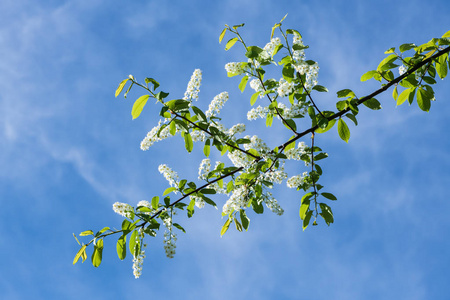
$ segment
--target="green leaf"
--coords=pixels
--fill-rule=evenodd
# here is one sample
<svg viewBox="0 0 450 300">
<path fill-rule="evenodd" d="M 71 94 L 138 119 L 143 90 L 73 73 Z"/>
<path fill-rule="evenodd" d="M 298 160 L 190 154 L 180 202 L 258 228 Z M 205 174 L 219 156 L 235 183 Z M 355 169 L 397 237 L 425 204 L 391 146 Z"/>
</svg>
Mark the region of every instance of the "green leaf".
<svg viewBox="0 0 450 300">
<path fill-rule="evenodd" d="M 309 224 L 313 211 L 308 211 L 306 214 L 304 219 L 303 220 L 303 227 L 302 225 L 303 231 L 307 228 L 307 227 Z"/>
<path fill-rule="evenodd" d="M 313 88 L 313 90 L 316 90 L 320 92 L 328 92 L 328 89 L 326 87 L 319 85 L 315 85 Z"/>
<path fill-rule="evenodd" d="M 226 33 L 227 29 L 228 28 L 224 28 L 219 37 L 219 43 L 221 43 Z"/>
<path fill-rule="evenodd" d="M 185 146 L 186 150 L 190 153 L 193 149 L 193 143 L 191 135 L 190 136 L 189 132 L 185 132 L 184 136 L 185 142 Z"/>
<path fill-rule="evenodd" d="M 127 234 L 132 231 L 135 227 L 135 225 L 129 221 L 128 220 L 124 220 L 122 223 L 122 228 L 123 234 Z"/>
<path fill-rule="evenodd" d="M 338 199 L 332 194 L 330 193 L 324 192 L 320 194 L 322 195 L 322 196 L 330 200 L 333 200 L 334 201 Z"/>
<path fill-rule="evenodd" d="M 214 189 L 210 189 L 206 188 L 199 191 L 203 194 L 216 194 L 216 190 Z"/>
<path fill-rule="evenodd" d="M 205 147 L 204 145 L 203 151 L 206 157 L 209 157 L 210 153 L 210 141 L 208 138 L 205 142 Z"/>
<path fill-rule="evenodd" d="M 150 96 L 151 95 L 144 95 L 140 97 L 134 102 L 131 114 L 132 114 L 133 119 L 136 119 L 140 115 Z"/>
<path fill-rule="evenodd" d="M 151 206 L 152 204 L 153 209 L 156 209 L 154 210 L 158 209 L 159 205 L 159 198 L 158 196 L 154 196 L 151 201 Z"/>
<path fill-rule="evenodd" d="M 185 233 L 186 233 L 185 229 L 180 225 L 177 223 L 173 223 L 173 226 Z"/>
<path fill-rule="evenodd" d="M 187 208 L 188 217 L 191 218 L 193 215 L 195 211 L 194 209 L 195 205 L 195 200 L 193 199 L 192 198 Z"/>
<path fill-rule="evenodd" d="M 347 125 L 343 120 L 342 118 L 339 118 L 338 123 L 338 131 L 340 138 L 348 143 L 350 137 L 350 133 L 349 129 Z"/>
<path fill-rule="evenodd" d="M 377 71 L 383 71 L 389 69 L 391 65 L 390 64 L 394 62 L 397 58 L 398 57 L 394 54 L 392 54 L 390 55 L 381 61 L 377 68 Z M 382 67 L 386 65 L 388 66 L 387 69 Z"/>
<path fill-rule="evenodd" d="M 198 116 L 199 120 L 207 122 L 205 121 L 207 121 L 207 117 L 206 116 L 201 109 L 200 109 L 195 106 L 193 106 L 191 107 L 195 114 Z"/>
<path fill-rule="evenodd" d="M 238 38 L 236 37 L 231 39 L 226 43 L 226 45 L 225 50 L 228 51 L 238 40 Z"/>
<path fill-rule="evenodd" d="M 95 235 L 94 234 L 92 230 L 86 230 L 88 231 L 84 231 L 79 234 L 81 236 Z"/>
<path fill-rule="evenodd" d="M 333 127 L 336 122 L 336 121 L 337 120 L 333 119 L 329 121 L 327 127 L 323 129 L 321 128 L 316 129 L 315 132 L 318 133 L 323 133 L 329 130 Z"/>
<path fill-rule="evenodd" d="M 328 225 L 330 225 L 332 223 L 334 223 L 334 219 L 333 214 L 330 207 L 324 203 L 319 203 L 319 205 L 322 211 L 320 214 L 324 219 L 327 224 Z"/>
<path fill-rule="evenodd" d="M 267 113 L 266 122 L 266 127 L 270 127 L 272 125 L 273 119 L 273 115 L 269 113 L 268 115 Z"/>
<path fill-rule="evenodd" d="M 153 89 L 154 91 L 160 86 L 159 81 L 158 83 L 155 79 L 151 78 L 145 78 L 145 81 L 148 86 L 148 83 L 152 83 L 153 85 Z"/>
<path fill-rule="evenodd" d="M 257 46 L 251 46 L 247 47 L 247 53 L 246 51 L 245 56 L 251 59 L 257 58 L 259 55 L 259 54 L 263 52 L 263 51 L 264 50 Z"/>
<path fill-rule="evenodd" d="M 80 249 L 75 256 L 74 261 L 73 259 L 73 264 L 76 264 L 81 256 L 83 255 L 84 252 L 85 254 L 85 250 L 87 246 L 88 245 L 83 245 Z"/>
<path fill-rule="evenodd" d="M 417 46 L 413 43 L 405 43 L 407 44 L 402 44 L 399 48 L 400 52 L 402 52 L 402 53 L 411 49 L 415 48 Z"/>
<path fill-rule="evenodd" d="M 364 105 L 369 108 L 373 110 L 380 110 L 382 108 L 380 102 L 374 98 L 371 98 L 363 102 Z"/>
<path fill-rule="evenodd" d="M 283 77 L 286 81 L 291 82 L 294 77 L 294 69 L 291 64 L 287 64 L 286 66 L 285 64 L 282 70 L 282 75 Z"/>
<path fill-rule="evenodd" d="M 162 91 L 161 91 L 157 93 L 155 97 L 157 97 L 155 98 L 161 101 L 169 95 L 170 94 Z"/>
<path fill-rule="evenodd" d="M 231 219 L 230 218 L 228 219 L 227 220 L 223 226 L 220 233 L 221 235 L 221 237 L 225 234 L 229 227 L 231 223 Z"/>
<path fill-rule="evenodd" d="M 304 220 L 309 209 L 310 204 L 310 200 L 305 200 L 307 201 L 302 202 L 299 213 L 301 220 Z"/>
<path fill-rule="evenodd" d="M 397 86 L 395 86 L 395 88 L 393 90 L 393 94 L 392 95 L 395 101 L 396 99 L 397 101 L 398 95 Z"/>
<path fill-rule="evenodd" d="M 243 228 L 247 231 L 249 226 L 250 219 L 248 217 L 245 212 L 245 210 L 241 209 L 240 212 L 240 217 L 242 224 Z"/>
<path fill-rule="evenodd" d="M 450 37 L 450 30 L 446 32 L 442 37 L 443 38 Z"/>
<path fill-rule="evenodd" d="M 444 79 L 447 75 L 448 70 L 446 60 L 447 56 L 445 55 L 443 55 L 438 58 L 438 62 L 436 64 L 436 70 L 438 74 L 438 76 L 442 79 Z"/>
<path fill-rule="evenodd" d="M 375 70 L 370 70 L 372 71 L 369 71 L 362 75 L 360 80 L 363 82 L 364 81 L 366 81 L 374 77 L 376 73 L 377 74 L 379 73 Z"/>
<path fill-rule="evenodd" d="M 178 189 L 175 187 L 170 187 L 168 188 L 164 191 L 163 196 L 164 196 Z"/>
<path fill-rule="evenodd" d="M 238 86 L 242 93 L 245 89 L 246 85 L 249 78 L 247 75 L 243 77 L 242 77 L 241 81 L 239 85 L 240 86 Z"/>
<path fill-rule="evenodd" d="M 392 47 L 390 48 L 383 53 L 385 54 L 394 53 L 395 49 L 395 47 Z"/>
<path fill-rule="evenodd" d="M 117 243 L 116 248 L 119 259 L 121 260 L 125 259 L 126 255 L 126 235 L 122 235 L 118 240 Z"/>
<path fill-rule="evenodd" d="M 115 92 L 115 97 L 117 97 L 122 91 L 125 85 L 129 79 L 128 77 L 127 79 L 125 79 L 122 81 L 120 83 L 118 87 Z"/>
<path fill-rule="evenodd" d="M 345 116 L 354 122 L 355 126 L 359 125 L 358 124 L 357 120 L 355 116 L 356 115 L 350 114 L 352 113 L 347 113 Z"/>
<path fill-rule="evenodd" d="M 129 242 L 129 250 L 131 254 L 135 257 L 140 253 L 139 233 L 138 231 L 139 230 L 134 230 L 130 237 Z"/>
<path fill-rule="evenodd" d="M 402 104 L 408 99 L 411 92 L 413 88 L 410 88 L 406 89 L 398 96 L 397 101 L 397 106 L 401 105 Z"/>
<path fill-rule="evenodd" d="M 100 240 L 97 240 L 95 245 L 94 247 L 94 251 L 91 258 L 93 266 L 95 267 L 99 267 L 101 263 L 102 259 L 103 243 L 103 239 L 98 239 Z"/>
<path fill-rule="evenodd" d="M 323 152 L 320 153 L 315 156 L 314 155 L 314 160 L 316 161 L 324 159 L 328 157 L 328 154 Z"/>
<path fill-rule="evenodd" d="M 258 98 L 258 97 L 260 93 L 261 92 L 255 92 L 252 96 L 250 100 L 250 104 L 253 106 Z"/>
<path fill-rule="evenodd" d="M 429 112 L 431 105 L 431 100 L 433 97 L 433 95 L 432 95 L 421 87 L 420 87 L 417 93 L 417 102 L 421 110 Z"/>
<path fill-rule="evenodd" d="M 242 232 L 242 228 L 243 230 L 242 226 L 239 221 L 235 218 L 234 217 L 234 222 L 237 230 L 240 232 Z"/>
<path fill-rule="evenodd" d="M 353 98 L 356 97 L 356 96 L 352 90 L 348 89 L 344 89 L 337 92 L 337 94 L 338 98 L 351 97 Z"/>
<path fill-rule="evenodd" d="M 290 129 L 292 128 L 295 132 L 297 128 L 296 125 L 295 121 L 291 119 L 287 119 L 284 121 L 288 124 L 283 124 L 287 127 L 286 128 Z M 288 125 L 289 125 L 290 126 L 286 126 Z"/>
</svg>

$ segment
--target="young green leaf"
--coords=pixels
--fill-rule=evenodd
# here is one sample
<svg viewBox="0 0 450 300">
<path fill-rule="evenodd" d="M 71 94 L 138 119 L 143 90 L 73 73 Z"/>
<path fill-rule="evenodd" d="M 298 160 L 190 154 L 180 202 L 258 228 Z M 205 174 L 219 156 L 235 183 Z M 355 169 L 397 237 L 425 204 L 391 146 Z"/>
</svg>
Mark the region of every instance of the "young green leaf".
<svg viewBox="0 0 450 300">
<path fill-rule="evenodd" d="M 320 194 L 322 195 L 322 196 L 330 200 L 333 200 L 334 201 L 338 199 L 332 194 L 330 193 L 324 192 Z"/>
<path fill-rule="evenodd" d="M 128 77 L 127 79 L 125 79 L 122 81 L 120 83 L 118 87 L 115 92 L 115 97 L 117 97 L 122 91 L 125 85 L 129 79 Z"/>
<path fill-rule="evenodd" d="M 317 90 L 319 92 L 328 92 L 328 89 L 326 87 L 319 85 L 315 85 L 313 88 L 313 90 Z"/>
<path fill-rule="evenodd" d="M 226 45 L 225 50 L 228 51 L 238 40 L 238 38 L 236 37 L 231 39 L 226 43 Z"/>
<path fill-rule="evenodd" d="M 341 117 L 338 121 L 338 131 L 340 138 L 348 143 L 350 137 L 350 133 L 349 129 L 347 125 L 343 120 Z"/>
<path fill-rule="evenodd" d="M 98 239 L 100 240 L 97 240 L 96 244 L 94 247 L 94 251 L 91 258 L 93 266 L 95 267 L 99 267 L 102 261 L 103 242 L 103 239 Z"/>
<path fill-rule="evenodd" d="M 240 217 L 242 224 L 243 228 L 247 231 L 249 226 L 250 219 L 247 216 L 245 212 L 245 210 L 241 209 L 240 212 Z"/>
<path fill-rule="evenodd" d="M 76 264 L 81 256 L 83 255 L 84 252 L 85 254 L 85 250 L 87 246 L 88 245 L 83 245 L 77 253 L 73 261 L 73 264 Z"/>
<path fill-rule="evenodd" d="M 252 96 L 250 100 L 250 104 L 253 106 L 258 98 L 258 97 L 260 94 L 260 92 L 255 92 Z"/>
<path fill-rule="evenodd" d="M 125 259 L 126 255 L 126 235 L 122 235 L 118 240 L 117 243 L 116 248 L 119 259 L 121 260 Z"/>
<path fill-rule="evenodd" d="M 151 78 L 145 78 L 145 81 L 148 86 L 148 83 L 152 83 L 153 85 L 153 89 L 154 91 L 160 86 L 159 81 L 158 83 L 155 79 Z"/>
<path fill-rule="evenodd" d="M 221 43 L 226 33 L 227 29 L 228 28 L 224 28 L 219 37 L 219 43 Z"/>
<path fill-rule="evenodd" d="M 184 136 L 185 142 L 185 146 L 186 150 L 190 153 L 193 149 L 193 143 L 192 138 L 189 132 L 185 132 Z"/>
<path fill-rule="evenodd" d="M 373 110 L 378 110 L 382 108 L 380 102 L 374 98 L 371 98 L 363 102 L 364 105 L 369 108 Z"/>
<path fill-rule="evenodd" d="M 159 205 L 159 198 L 160 197 L 156 196 L 152 198 L 151 203 L 153 209 L 158 209 Z"/>
<path fill-rule="evenodd" d="M 95 235 L 94 234 L 92 230 L 86 230 L 88 231 L 84 231 L 79 234 L 81 236 Z"/>
<path fill-rule="evenodd" d="M 224 224 L 222 228 L 220 233 L 221 235 L 221 237 L 225 234 L 229 227 L 231 223 L 231 219 L 229 217 L 226 222 Z"/>
<path fill-rule="evenodd" d="M 150 96 L 151 95 L 143 95 L 137 99 L 133 105 L 132 112 L 131 112 L 133 119 L 136 119 L 141 113 L 146 103 Z"/>
<path fill-rule="evenodd" d="M 303 231 L 306 229 L 309 224 L 313 211 L 311 211 L 311 210 L 307 212 L 304 219 L 303 220 L 303 226 L 302 224 Z"/>
<path fill-rule="evenodd" d="M 397 101 L 397 106 L 401 105 L 402 104 L 408 99 L 410 94 L 413 89 L 414 88 L 409 88 L 407 89 L 406 89 L 398 96 Z"/>
<path fill-rule="evenodd" d="M 242 77 L 241 81 L 239 85 L 240 86 L 238 86 L 242 93 L 245 89 L 246 85 L 249 78 L 247 75 L 243 77 Z"/>
<path fill-rule="evenodd" d="M 420 87 L 417 93 L 417 102 L 419 107 L 424 111 L 429 111 L 431 107 L 431 100 L 433 96 L 431 94 L 421 87 Z"/>
<path fill-rule="evenodd" d="M 302 202 L 299 213 L 301 220 L 304 220 L 309 209 L 310 204 L 310 200 L 305 200 L 307 201 Z"/>
<path fill-rule="evenodd" d="M 178 189 L 175 187 L 170 187 L 168 188 L 164 191 L 163 196 L 164 196 Z"/>
<path fill-rule="evenodd" d="M 330 207 L 327 204 L 323 203 L 319 203 L 319 205 L 322 211 L 320 214 L 324 219 L 327 224 L 328 225 L 330 225 L 332 223 L 334 223 L 334 219 L 333 214 Z"/>
<path fill-rule="evenodd" d="M 373 70 L 369 71 L 362 75 L 360 80 L 363 82 L 364 81 L 366 81 L 374 77 L 375 74 L 379 74 L 378 73 L 376 70 Z"/>
</svg>

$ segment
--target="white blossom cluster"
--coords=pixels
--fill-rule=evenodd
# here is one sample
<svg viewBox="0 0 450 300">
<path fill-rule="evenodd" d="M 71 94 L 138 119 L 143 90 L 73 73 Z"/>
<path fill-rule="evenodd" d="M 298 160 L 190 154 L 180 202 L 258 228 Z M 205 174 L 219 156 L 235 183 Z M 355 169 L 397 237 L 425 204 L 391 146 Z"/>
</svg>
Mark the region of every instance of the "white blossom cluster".
<svg viewBox="0 0 450 300">
<path fill-rule="evenodd" d="M 158 135 L 157 135 L 162 125 L 162 121 L 161 120 L 157 123 L 159 124 L 153 128 L 148 132 L 146 136 L 141 142 L 140 146 L 141 150 L 145 151 L 149 149 L 154 143 L 165 139 L 171 136 L 169 126 L 167 126 L 163 129 L 161 131 L 158 137 Z M 176 127 L 177 129 L 177 133 L 178 131 L 178 127 Z"/>
<path fill-rule="evenodd" d="M 260 92 L 259 97 L 262 98 L 264 97 L 264 89 L 262 85 L 260 80 L 258 79 L 254 79 L 250 81 L 250 87 L 256 92 Z"/>
<path fill-rule="evenodd" d="M 399 71 L 398 69 L 400 75 L 403 75 L 407 70 L 407 68 L 403 65 L 399 67 Z"/>
<path fill-rule="evenodd" d="M 247 144 L 244 144 L 245 151 L 246 150 L 254 149 L 257 151 L 263 154 L 265 153 L 269 153 L 270 151 L 270 149 L 265 143 L 262 139 L 258 138 L 259 137 L 255 135 L 251 137 L 247 135 L 245 138 L 250 140 L 251 142 Z"/>
<path fill-rule="evenodd" d="M 294 84 L 295 83 L 286 81 L 284 78 L 281 78 L 279 82 L 279 85 L 277 89 L 277 92 L 280 97 L 284 97 L 288 95 L 293 91 L 294 87 Z"/>
<path fill-rule="evenodd" d="M 202 71 L 199 69 L 195 69 L 191 77 L 184 95 L 184 100 L 198 100 L 198 94 L 200 90 L 200 87 L 202 79 Z"/>
<path fill-rule="evenodd" d="M 133 208 L 131 205 L 124 203 L 119 202 L 115 202 L 113 205 L 113 211 L 120 215 L 124 217 L 131 218 L 134 212 Z"/>
<path fill-rule="evenodd" d="M 201 141 L 202 142 L 206 141 L 207 137 L 205 132 L 200 130 L 193 130 L 190 134 L 193 142 L 197 142 Z"/>
<path fill-rule="evenodd" d="M 283 180 L 285 180 L 288 176 L 286 172 L 284 172 L 284 168 L 281 168 L 278 170 L 266 172 L 263 176 L 263 179 L 270 182 L 278 184 L 281 184 Z"/>
<path fill-rule="evenodd" d="M 282 109 L 283 111 L 282 115 L 286 118 L 290 119 L 293 118 L 298 115 L 303 115 L 307 113 L 307 107 L 304 102 L 296 103 L 295 103 L 289 107 L 287 107 L 284 103 L 280 102 L 279 104 L 278 102 L 278 108 Z"/>
<path fill-rule="evenodd" d="M 229 151 L 227 155 L 235 167 L 242 167 L 246 168 L 252 161 L 246 154 L 240 151 L 236 150 L 234 151 Z"/>
<path fill-rule="evenodd" d="M 188 196 L 190 197 L 190 200 L 194 200 L 195 202 L 195 206 L 197 206 L 199 208 L 203 208 L 205 206 L 205 202 L 202 198 L 195 195 Z"/>
<path fill-rule="evenodd" d="M 142 200 L 138 202 L 137 207 L 144 206 L 142 207 L 146 207 L 152 210 L 149 212 L 141 212 L 141 213 L 149 215 L 154 215 L 152 214 L 156 213 L 156 210 L 154 210 L 150 202 L 146 200 Z"/>
<path fill-rule="evenodd" d="M 247 195 L 247 190 L 245 186 L 241 185 L 233 191 L 231 196 L 230 197 L 224 205 L 222 211 L 223 215 L 229 214 L 230 213 L 235 210 L 245 209 L 246 208 L 248 204 Z"/>
<path fill-rule="evenodd" d="M 285 150 L 285 155 L 286 155 L 288 159 L 299 160 L 301 160 L 301 156 L 307 152 L 305 150 L 306 146 L 304 142 L 299 142 L 297 146 L 297 148 L 292 148 L 286 151 Z"/>
<path fill-rule="evenodd" d="M 268 107 L 265 107 L 259 106 L 255 108 L 252 108 L 247 114 L 247 119 L 250 120 L 255 120 L 258 118 L 266 118 L 267 115 L 269 111 Z"/>
<path fill-rule="evenodd" d="M 225 65 L 225 68 L 227 72 L 228 73 L 240 75 L 240 74 L 244 73 L 244 71 L 242 67 L 240 62 L 230 62 Z"/>
<path fill-rule="evenodd" d="M 172 228 L 171 226 L 170 230 L 165 231 L 164 236 L 164 247 L 166 254 L 167 257 L 169 258 L 173 258 L 175 253 L 176 243 L 177 238 L 176 234 L 172 232 Z"/>
<path fill-rule="evenodd" d="M 318 84 L 318 80 L 317 80 L 319 68 L 318 64 L 317 62 L 312 65 L 309 66 L 309 70 L 307 74 L 306 72 L 306 80 L 305 87 L 308 92 L 310 92 L 314 86 Z"/>
<path fill-rule="evenodd" d="M 245 124 L 241 123 L 239 123 L 234 125 L 225 133 L 230 136 L 234 136 L 236 134 L 241 133 L 245 131 Z"/>
<path fill-rule="evenodd" d="M 211 162 L 209 158 L 204 158 L 206 159 L 203 159 L 199 167 L 199 169 L 198 174 L 199 174 L 198 178 L 202 180 L 206 180 L 206 176 L 210 171 L 211 166 Z"/>
<path fill-rule="evenodd" d="M 289 188 L 297 188 L 300 186 L 304 183 L 304 179 L 309 175 L 307 174 L 309 173 L 305 172 L 301 175 L 292 176 L 292 177 L 288 179 L 286 183 Z"/>
<path fill-rule="evenodd" d="M 301 50 L 293 50 L 293 57 L 296 62 L 300 62 L 305 60 L 305 54 L 303 49 Z M 293 44 L 295 45 L 304 46 L 302 39 L 299 35 L 295 33 L 293 37 Z"/>
<path fill-rule="evenodd" d="M 278 202 L 273 196 L 270 192 L 267 192 L 263 198 L 263 200 L 266 205 L 270 210 L 278 215 L 283 215 L 284 211 L 281 207 Z"/>
<path fill-rule="evenodd" d="M 227 92 L 223 92 L 218 95 L 217 94 L 211 102 L 208 109 L 205 113 L 207 117 L 216 116 L 220 113 L 220 111 L 225 103 L 229 98 L 229 96 Z"/>
<path fill-rule="evenodd" d="M 133 267 L 132 265 L 133 270 L 133 274 L 137 280 L 141 275 L 142 273 L 142 267 L 145 256 L 145 252 L 143 249 L 138 256 L 133 258 Z"/>
<path fill-rule="evenodd" d="M 273 57 L 275 48 L 279 45 L 281 44 L 281 40 L 277 37 L 276 38 L 272 38 L 270 42 L 263 48 L 269 57 Z"/>
<path fill-rule="evenodd" d="M 162 174 L 172 187 L 177 187 L 179 179 L 178 174 L 166 165 L 165 164 L 161 164 L 158 168 L 159 172 Z"/>
</svg>

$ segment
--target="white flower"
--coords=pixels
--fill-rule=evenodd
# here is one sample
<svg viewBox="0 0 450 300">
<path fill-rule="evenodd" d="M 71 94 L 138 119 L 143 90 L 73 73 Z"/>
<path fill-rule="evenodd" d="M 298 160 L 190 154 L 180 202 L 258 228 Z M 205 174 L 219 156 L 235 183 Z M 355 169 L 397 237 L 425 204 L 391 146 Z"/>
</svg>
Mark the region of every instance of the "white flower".
<svg viewBox="0 0 450 300">
<path fill-rule="evenodd" d="M 303 184 L 304 182 L 305 177 L 309 175 L 307 174 L 309 173 L 305 172 L 301 175 L 297 175 L 292 177 L 287 180 L 287 186 L 290 188 L 297 188 Z"/>
<path fill-rule="evenodd" d="M 227 155 L 235 167 L 244 167 L 244 168 L 250 164 L 252 162 L 251 161 L 247 155 L 240 151 L 236 150 L 231 152 L 230 153 L 229 151 Z"/>
<path fill-rule="evenodd" d="M 188 84 L 187 89 L 184 95 L 184 100 L 198 100 L 198 95 L 202 79 L 202 71 L 199 69 L 195 69 Z"/>
<path fill-rule="evenodd" d="M 206 177 L 209 172 L 210 172 L 211 162 L 209 158 L 205 158 L 207 159 L 203 159 L 199 167 L 199 171 L 198 174 L 199 174 L 198 178 L 202 180 L 206 180 Z"/>
<path fill-rule="evenodd" d="M 270 42 L 262 49 L 266 51 L 266 52 L 269 57 L 273 57 L 274 53 L 273 53 L 275 49 L 278 45 L 281 45 L 281 42 L 279 38 L 278 37 L 276 38 L 271 39 L 271 42 Z"/>
<path fill-rule="evenodd" d="M 195 206 L 197 206 L 199 208 L 203 208 L 205 205 L 205 201 L 200 197 L 194 195 L 190 195 L 192 196 L 189 196 L 191 200 L 194 200 L 195 202 Z"/>
<path fill-rule="evenodd" d="M 229 96 L 227 92 L 223 92 L 218 95 L 214 97 L 214 98 L 210 104 L 208 109 L 205 114 L 208 117 L 219 115 L 220 111 L 225 103 L 229 98 Z"/>
<path fill-rule="evenodd" d="M 263 198 L 263 201 L 270 210 L 280 216 L 284 213 L 284 211 L 281 207 L 278 202 L 272 195 L 270 192 L 267 192 Z"/>
<path fill-rule="evenodd" d="M 285 154 L 286 155 L 288 159 L 299 160 L 301 160 L 301 156 L 306 153 L 305 151 L 306 145 L 303 143 L 305 142 L 299 142 L 297 148 L 292 148 L 286 151 Z"/>
<path fill-rule="evenodd" d="M 246 198 L 247 194 L 247 190 L 245 186 L 241 185 L 232 192 L 232 194 L 223 207 L 222 212 L 225 215 L 235 210 L 245 209 L 247 207 L 248 201 Z"/>
<path fill-rule="evenodd" d="M 279 82 L 279 87 L 277 88 L 277 92 L 280 97 L 283 97 L 288 95 L 292 92 L 294 87 L 294 84 L 295 83 L 286 81 L 284 78 L 281 78 Z"/>
<path fill-rule="evenodd" d="M 259 106 L 256 108 L 254 108 L 250 110 L 247 114 L 247 119 L 250 120 L 255 120 L 258 118 L 266 118 L 269 111 L 268 107 L 263 107 Z"/>
<path fill-rule="evenodd" d="M 399 71 L 398 69 L 400 75 L 403 75 L 407 70 L 407 68 L 403 65 L 399 67 Z"/>
<path fill-rule="evenodd" d="M 158 167 L 159 172 L 162 174 L 172 187 L 178 187 L 178 183 L 179 179 L 178 174 L 167 166 L 168 165 L 162 164 Z"/>
<path fill-rule="evenodd" d="M 260 93 L 259 97 L 262 98 L 264 97 L 263 92 L 264 94 L 264 89 L 262 85 L 260 80 L 258 79 L 254 79 L 250 81 L 250 87 L 256 92 L 260 92 Z"/>
<path fill-rule="evenodd" d="M 228 73 L 240 75 L 240 74 L 244 73 L 244 68 L 243 70 L 242 66 L 240 62 L 230 62 L 225 65 L 225 68 L 227 72 Z"/>
<path fill-rule="evenodd" d="M 241 133 L 245 131 L 245 124 L 239 123 L 235 125 L 232 128 L 227 131 L 227 135 L 232 136 L 236 134 Z"/>
<path fill-rule="evenodd" d="M 259 137 L 255 135 L 251 137 L 249 136 L 245 136 L 245 138 L 250 139 L 251 143 L 247 144 L 244 144 L 245 151 L 246 150 L 254 149 L 257 151 L 261 153 L 268 153 L 270 152 L 270 148 L 268 147 L 262 139 L 258 138 Z"/>
<path fill-rule="evenodd" d="M 170 131 L 170 127 L 166 126 L 160 131 L 161 126 L 162 128 L 162 122 L 161 119 L 158 123 L 158 125 L 153 128 L 148 132 L 146 136 L 141 142 L 140 146 L 141 150 L 145 151 L 149 149 L 154 143 L 165 139 L 171 136 Z M 179 132 L 178 125 L 176 128 L 176 133 Z M 158 133 L 159 131 L 159 135 L 158 137 Z"/>
<path fill-rule="evenodd" d="M 117 202 L 113 204 L 113 211 L 120 215 L 124 217 L 131 218 L 134 212 L 133 207 L 128 204 L 119 202 Z"/>
<path fill-rule="evenodd" d="M 143 249 L 138 256 L 133 258 L 133 274 L 137 280 L 141 275 L 142 273 L 142 267 L 144 258 L 147 256 L 145 256 L 145 252 Z M 145 245 L 144 246 L 145 248 Z"/>
</svg>

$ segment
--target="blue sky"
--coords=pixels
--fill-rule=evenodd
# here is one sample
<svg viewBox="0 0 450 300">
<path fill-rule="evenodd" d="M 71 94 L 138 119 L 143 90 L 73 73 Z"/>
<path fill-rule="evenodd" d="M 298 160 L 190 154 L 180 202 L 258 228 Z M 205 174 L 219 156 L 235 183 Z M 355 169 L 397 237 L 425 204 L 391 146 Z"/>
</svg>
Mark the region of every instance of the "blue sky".
<svg viewBox="0 0 450 300">
<path fill-rule="evenodd" d="M 271 27 L 289 12 L 284 27 L 298 29 L 309 47 L 306 56 L 320 63 L 319 83 L 331 91 L 316 97 L 320 107 L 333 107 L 338 89 L 349 88 L 364 96 L 378 87 L 376 82 L 359 82 L 360 76 L 378 65 L 388 48 L 408 42 L 423 43 L 450 30 L 448 1 L 389 1 L 219 1 L 74 1 L 46 1 L 3 0 L 0 5 L 0 223 L 2 265 L 0 275 L 0 298 L 5 299 L 135 299 L 139 297 L 176 299 L 447 299 L 450 264 L 448 235 L 450 231 L 448 191 L 450 180 L 449 138 L 446 127 L 450 110 L 447 100 L 450 90 L 448 78 L 435 87 L 437 100 L 428 114 L 420 111 L 416 105 L 396 107 L 390 91 L 378 98 L 384 109 L 376 112 L 362 109 L 359 127 L 350 126 L 352 136 L 348 145 L 339 139 L 336 130 L 318 137 L 316 143 L 331 155 L 321 166 L 325 173 L 321 182 L 340 199 L 332 204 L 336 223 L 329 227 L 323 224 L 302 232 L 298 212 L 301 193 L 281 187 L 274 192 L 286 213 L 281 217 L 268 212 L 261 216 L 250 213 L 251 229 L 243 234 L 231 229 L 222 239 L 219 234 L 223 219 L 214 208 L 198 209 L 192 219 L 178 216 L 188 234 L 179 234 L 175 259 L 165 258 L 161 237 L 149 243 L 142 277 L 137 280 L 132 276 L 131 258 L 119 262 L 115 249 L 116 237 L 105 239 L 104 259 L 99 269 L 87 262 L 73 266 L 72 260 L 79 247 L 71 235 L 88 229 L 97 230 L 105 226 L 119 227 L 122 219 L 110 209 L 115 201 L 133 204 L 163 192 L 168 184 L 157 171 L 158 164 L 167 163 L 183 177 L 195 178 L 202 151 L 199 144 L 191 155 L 180 149 L 183 144 L 176 138 L 159 143 L 146 152 L 139 150 L 139 142 L 156 123 L 158 107 L 149 102 L 141 117 L 133 121 L 130 114 L 133 101 L 143 93 L 132 91 L 127 100 L 113 96 L 119 82 L 130 74 L 141 80 L 147 76 L 156 78 L 170 97 L 181 98 L 194 68 L 203 69 L 203 79 L 198 106 L 205 108 L 216 94 L 228 90 L 231 98 L 222 111 L 226 126 L 244 122 L 251 92 L 240 93 L 237 87 L 240 79 L 226 77 L 225 63 L 243 60 L 243 52 L 235 48 L 225 53 L 217 38 L 225 24 L 247 23 L 241 31 L 248 43 L 263 46 L 268 42 Z M 248 122 L 248 134 L 259 133 L 264 124 Z M 279 129 L 268 129 L 268 139 L 278 145 Z"/>
</svg>

